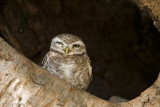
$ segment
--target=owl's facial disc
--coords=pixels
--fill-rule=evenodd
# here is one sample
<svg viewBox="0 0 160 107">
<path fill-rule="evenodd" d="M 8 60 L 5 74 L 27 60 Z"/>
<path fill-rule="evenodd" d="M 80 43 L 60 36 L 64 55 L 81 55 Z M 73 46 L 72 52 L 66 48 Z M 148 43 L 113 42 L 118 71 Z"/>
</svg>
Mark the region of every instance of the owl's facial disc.
<svg viewBox="0 0 160 107">
<path fill-rule="evenodd" d="M 80 55 L 86 52 L 85 44 L 80 40 L 73 42 L 75 41 L 71 42 L 67 42 L 62 39 L 58 37 L 54 37 L 56 38 L 53 38 L 51 44 L 50 48 L 51 52 L 52 50 L 56 52 L 63 53 L 61 54 L 69 56 L 74 55 Z"/>
</svg>

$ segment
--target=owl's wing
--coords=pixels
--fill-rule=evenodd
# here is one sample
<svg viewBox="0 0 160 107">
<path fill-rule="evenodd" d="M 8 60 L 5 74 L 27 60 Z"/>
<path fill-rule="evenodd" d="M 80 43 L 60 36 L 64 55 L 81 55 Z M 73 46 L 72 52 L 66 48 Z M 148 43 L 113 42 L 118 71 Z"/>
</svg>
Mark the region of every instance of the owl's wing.
<svg viewBox="0 0 160 107">
<path fill-rule="evenodd" d="M 46 62 L 48 57 L 48 52 L 44 57 L 42 61 L 41 66 L 42 68 L 44 66 Z"/>
<path fill-rule="evenodd" d="M 92 69 L 91 62 L 88 56 L 89 69 L 89 73 L 90 81 L 92 81 L 92 77 L 93 77 L 92 73 Z"/>
</svg>

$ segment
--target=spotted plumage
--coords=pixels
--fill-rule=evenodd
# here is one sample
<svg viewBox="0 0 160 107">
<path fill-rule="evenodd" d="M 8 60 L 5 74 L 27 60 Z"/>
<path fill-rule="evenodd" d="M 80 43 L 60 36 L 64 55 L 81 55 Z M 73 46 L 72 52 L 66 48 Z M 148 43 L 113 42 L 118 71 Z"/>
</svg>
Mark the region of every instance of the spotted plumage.
<svg viewBox="0 0 160 107">
<path fill-rule="evenodd" d="M 74 35 L 70 34 L 62 34 L 53 38 L 50 46 L 50 50 L 45 56 L 42 62 L 42 67 L 58 77 L 62 79 L 71 84 L 78 89 L 82 89 L 83 90 L 87 89 L 88 86 L 91 80 L 92 74 L 92 69 L 89 58 L 87 54 L 85 45 L 80 38 Z"/>
</svg>

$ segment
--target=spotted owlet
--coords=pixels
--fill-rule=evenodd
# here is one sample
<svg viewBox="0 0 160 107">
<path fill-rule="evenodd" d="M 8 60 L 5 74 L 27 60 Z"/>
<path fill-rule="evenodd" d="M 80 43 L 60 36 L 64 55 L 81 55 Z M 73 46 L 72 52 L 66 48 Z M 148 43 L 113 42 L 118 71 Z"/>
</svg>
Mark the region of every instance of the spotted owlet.
<svg viewBox="0 0 160 107">
<path fill-rule="evenodd" d="M 80 38 L 74 35 L 70 34 L 60 34 L 52 39 L 50 47 L 50 51 L 46 54 L 42 62 L 42 68 L 43 68 L 60 78 L 69 83 L 76 88 L 79 89 L 86 90 L 91 80 L 92 74 L 92 69 L 89 58 L 87 54 L 85 45 Z"/>
</svg>

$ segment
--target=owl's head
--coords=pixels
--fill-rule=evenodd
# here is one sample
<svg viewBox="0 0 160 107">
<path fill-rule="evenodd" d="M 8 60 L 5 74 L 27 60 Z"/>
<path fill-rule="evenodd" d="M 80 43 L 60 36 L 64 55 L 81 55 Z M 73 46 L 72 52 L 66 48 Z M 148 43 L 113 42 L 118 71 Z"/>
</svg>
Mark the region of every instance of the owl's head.
<svg viewBox="0 0 160 107">
<path fill-rule="evenodd" d="M 50 49 L 51 51 L 55 51 L 61 53 L 65 55 L 80 55 L 84 53 L 86 53 L 86 49 L 85 45 L 80 38 L 74 35 L 70 34 L 61 34 L 57 36 L 52 39 Z"/>
</svg>

